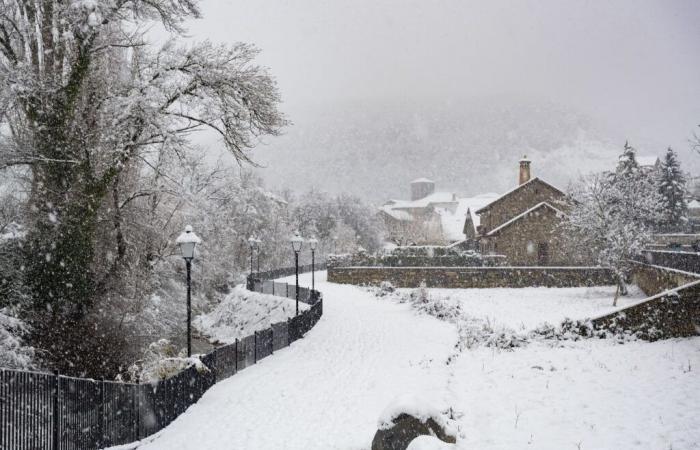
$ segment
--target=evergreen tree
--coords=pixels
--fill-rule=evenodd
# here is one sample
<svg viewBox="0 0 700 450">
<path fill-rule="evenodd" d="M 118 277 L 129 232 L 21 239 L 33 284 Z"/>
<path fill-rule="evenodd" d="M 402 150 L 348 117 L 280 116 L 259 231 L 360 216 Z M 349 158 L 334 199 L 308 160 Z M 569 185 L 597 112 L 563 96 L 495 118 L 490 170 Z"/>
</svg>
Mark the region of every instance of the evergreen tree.
<svg viewBox="0 0 700 450">
<path fill-rule="evenodd" d="M 681 168 L 675 152 L 669 147 L 662 163 L 659 174 L 658 185 L 659 191 L 663 199 L 663 226 L 676 230 L 683 225 L 686 220 L 687 215 L 686 186 L 686 180 Z"/>
<path fill-rule="evenodd" d="M 639 167 L 638 163 L 636 159 L 636 151 L 626 140 L 623 151 L 619 158 L 617 169 L 617 174 L 623 176 L 629 175 L 633 173 L 638 171 Z"/>
</svg>

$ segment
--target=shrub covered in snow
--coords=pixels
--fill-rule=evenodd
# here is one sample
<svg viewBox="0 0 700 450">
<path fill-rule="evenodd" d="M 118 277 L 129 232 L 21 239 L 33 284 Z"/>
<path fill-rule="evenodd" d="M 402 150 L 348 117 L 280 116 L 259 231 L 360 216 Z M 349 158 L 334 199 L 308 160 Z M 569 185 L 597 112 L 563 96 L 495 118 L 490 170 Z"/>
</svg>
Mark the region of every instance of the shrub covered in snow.
<svg viewBox="0 0 700 450">
<path fill-rule="evenodd" d="M 168 339 L 162 339 L 158 341 L 150 344 L 144 355 L 144 359 L 131 366 L 128 371 L 128 376 L 132 381 L 151 382 L 155 382 L 169 378 L 194 365 L 198 371 L 207 371 L 209 370 L 201 361 L 198 357 L 186 357 L 183 351 L 178 353 L 177 349 Z"/>
<path fill-rule="evenodd" d="M 21 338 L 27 331 L 26 325 L 20 320 L 12 316 L 6 308 L 0 310 L 0 367 L 6 368 L 23 369 L 28 369 L 33 365 L 34 351 L 33 347 L 25 346 Z"/>
<path fill-rule="evenodd" d="M 521 333 L 504 326 L 499 326 L 488 319 L 485 320 L 467 316 L 462 316 L 458 323 L 458 341 L 457 346 L 458 350 L 470 349 L 479 346 L 491 347 L 500 349 L 509 350 L 526 345 L 529 339 L 528 333 Z"/>
<path fill-rule="evenodd" d="M 269 328 L 272 323 L 282 322 L 295 315 L 295 301 L 286 298 L 248 291 L 243 286 L 238 286 L 220 303 L 210 312 L 197 317 L 194 321 L 194 326 L 203 334 L 207 336 L 214 342 L 229 343 L 252 334 L 257 331 Z M 309 308 L 304 304 L 300 303 L 300 309 Z"/>
</svg>

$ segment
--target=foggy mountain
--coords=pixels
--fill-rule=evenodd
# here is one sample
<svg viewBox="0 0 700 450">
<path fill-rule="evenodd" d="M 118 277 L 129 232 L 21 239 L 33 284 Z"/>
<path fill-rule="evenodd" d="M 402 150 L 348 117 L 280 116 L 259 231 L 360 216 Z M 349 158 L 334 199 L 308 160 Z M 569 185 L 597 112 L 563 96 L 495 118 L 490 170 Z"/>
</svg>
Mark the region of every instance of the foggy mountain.
<svg viewBox="0 0 700 450">
<path fill-rule="evenodd" d="M 608 169 L 614 165 L 624 142 L 613 142 L 584 115 L 557 105 L 489 98 L 484 100 L 427 106 L 429 102 L 414 103 L 361 102 L 290 116 L 295 123 L 288 128 L 285 135 L 256 150 L 254 158 L 266 167 L 260 171 L 269 186 L 277 188 L 306 189 L 313 187 L 333 193 L 346 192 L 360 196 L 375 203 L 381 203 L 390 198 L 407 198 L 410 180 L 426 176 L 436 182 L 438 190 L 452 190 L 464 195 L 475 195 L 487 192 L 502 192 L 516 185 L 518 161 L 525 153 L 533 162 L 533 176 L 540 176 L 564 189 L 572 179 L 590 171 Z"/>
</svg>

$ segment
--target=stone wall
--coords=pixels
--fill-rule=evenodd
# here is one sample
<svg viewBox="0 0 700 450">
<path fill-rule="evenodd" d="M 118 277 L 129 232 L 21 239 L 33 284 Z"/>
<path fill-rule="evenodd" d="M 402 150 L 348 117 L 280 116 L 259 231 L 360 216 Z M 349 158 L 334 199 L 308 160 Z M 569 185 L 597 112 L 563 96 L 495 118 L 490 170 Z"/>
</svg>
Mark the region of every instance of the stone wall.
<svg viewBox="0 0 700 450">
<path fill-rule="evenodd" d="M 634 268 L 632 280 L 646 295 L 651 296 L 655 295 L 667 290 L 673 289 L 700 279 L 700 274 L 696 274 L 659 266 L 637 263 Z"/>
<path fill-rule="evenodd" d="M 417 254 L 413 255 L 408 254 L 402 255 L 372 255 L 364 254 L 340 255 L 331 255 L 328 259 L 328 263 L 329 267 L 478 267 L 485 266 L 489 267 L 505 265 L 506 258 L 502 255 L 481 255 L 477 253 L 455 254 L 442 254 L 429 256 Z"/>
<path fill-rule="evenodd" d="M 649 298 L 630 306 L 622 308 L 615 312 L 591 320 L 593 328 L 607 330 L 617 333 L 632 333 L 641 338 L 651 340 L 675 337 L 687 337 L 697 335 L 700 328 L 700 279 Z"/>
<path fill-rule="evenodd" d="M 645 250 L 643 253 L 643 262 L 653 265 L 668 267 L 687 272 L 692 272 L 696 273 L 700 272 L 700 253 L 683 251 L 655 250 Z"/>
<path fill-rule="evenodd" d="M 592 267 L 400 267 L 330 267 L 328 271 L 328 281 L 338 283 L 361 285 L 378 285 L 384 281 L 388 281 L 396 287 L 416 288 L 424 281 L 428 287 L 451 288 L 517 288 L 538 286 L 549 287 L 572 287 L 610 285 L 615 284 L 612 272 L 607 269 Z"/>
</svg>

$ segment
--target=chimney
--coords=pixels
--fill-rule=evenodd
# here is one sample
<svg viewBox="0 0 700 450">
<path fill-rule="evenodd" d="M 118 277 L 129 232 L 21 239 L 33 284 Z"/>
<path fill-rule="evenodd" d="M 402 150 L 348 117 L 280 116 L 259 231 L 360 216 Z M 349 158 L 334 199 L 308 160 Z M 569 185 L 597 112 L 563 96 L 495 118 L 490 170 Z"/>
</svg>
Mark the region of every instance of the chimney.
<svg viewBox="0 0 700 450">
<path fill-rule="evenodd" d="M 520 161 L 519 180 L 519 184 L 521 185 L 529 181 L 531 176 L 530 170 L 530 166 L 531 160 L 527 159 L 527 155 L 524 155 Z"/>
</svg>

